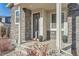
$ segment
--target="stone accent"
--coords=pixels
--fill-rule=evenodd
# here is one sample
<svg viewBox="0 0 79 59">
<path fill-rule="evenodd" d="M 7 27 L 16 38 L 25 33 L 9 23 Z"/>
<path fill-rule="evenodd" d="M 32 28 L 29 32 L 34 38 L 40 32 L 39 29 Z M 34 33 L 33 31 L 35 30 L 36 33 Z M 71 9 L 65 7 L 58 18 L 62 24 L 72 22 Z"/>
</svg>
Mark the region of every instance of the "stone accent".
<svg viewBox="0 0 79 59">
<path fill-rule="evenodd" d="M 31 38 L 31 10 L 27 9 L 24 10 L 26 10 L 25 13 L 25 40 L 30 40 Z"/>
<path fill-rule="evenodd" d="M 20 6 L 21 10 L 20 11 L 20 42 L 22 43 L 27 41 L 25 40 L 30 40 L 31 38 L 31 11 L 30 10 L 25 8 L 25 9 Z M 19 24 L 15 24 L 15 10 L 19 9 L 18 8 L 18 6 L 14 6 L 12 9 L 12 13 L 11 17 L 12 15 L 11 20 L 11 31 L 10 35 L 11 33 L 10 37 L 12 41 L 13 44 L 17 45 L 19 37 Z"/>
<path fill-rule="evenodd" d="M 21 23 L 20 21 L 21 25 L 20 24 L 21 29 L 20 27 L 21 34 L 20 35 L 22 44 L 24 42 L 26 42 L 26 40 L 30 40 L 31 38 L 31 10 L 30 10 L 26 8 L 21 8 Z"/>
<path fill-rule="evenodd" d="M 79 32 L 79 27 L 78 28 L 79 24 L 78 23 L 79 23 L 79 5 L 75 3 L 74 5 L 72 2 L 71 4 L 68 4 L 68 17 L 72 17 L 72 20 L 68 20 L 69 23 L 68 23 L 70 25 L 70 27 L 68 27 L 69 29 L 68 33 L 69 33 L 69 37 L 67 37 L 72 40 L 72 46 L 71 46 L 72 53 L 73 55 L 79 55 L 79 47 L 78 46 L 79 46 L 79 37 L 78 37 L 79 36 L 79 33 L 78 32 Z M 72 36 L 72 37 L 71 36 Z M 71 38 L 70 37 L 71 37 Z"/>
<path fill-rule="evenodd" d="M 11 11 L 12 15 L 11 13 L 11 29 L 10 36 L 12 43 L 13 44 L 17 45 L 19 36 L 18 35 L 19 31 L 18 33 L 19 27 L 18 29 L 19 25 L 17 24 L 15 24 L 15 10 L 19 9 L 18 8 L 18 6 L 14 7 L 13 7 Z"/>
<path fill-rule="evenodd" d="M 25 13 L 23 9 L 21 7 L 21 16 L 20 20 L 21 18 L 20 23 L 20 35 L 21 43 L 25 42 Z"/>
<path fill-rule="evenodd" d="M 72 43 L 72 17 L 68 17 L 67 19 L 68 23 L 68 42 L 71 43 Z"/>
</svg>

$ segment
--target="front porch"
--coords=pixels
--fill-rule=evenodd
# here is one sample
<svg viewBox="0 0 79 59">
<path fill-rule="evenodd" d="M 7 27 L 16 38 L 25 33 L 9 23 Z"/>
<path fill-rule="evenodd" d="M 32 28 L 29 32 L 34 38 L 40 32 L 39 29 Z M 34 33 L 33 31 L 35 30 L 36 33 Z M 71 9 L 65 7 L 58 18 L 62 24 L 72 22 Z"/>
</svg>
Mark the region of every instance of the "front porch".
<svg viewBox="0 0 79 59">
<path fill-rule="evenodd" d="M 17 5 L 16 7 L 13 8 L 14 10 L 13 10 L 13 14 L 15 10 L 15 13 L 17 13 L 18 11 L 20 11 L 20 15 L 19 16 L 22 16 L 20 17 L 20 21 L 16 23 L 16 21 L 18 21 L 15 16 L 15 21 L 13 19 L 12 24 L 14 25 L 12 26 L 12 32 L 11 33 L 14 33 L 15 35 L 14 35 L 14 37 L 13 37 L 13 35 L 11 35 L 11 38 L 13 38 L 16 44 L 16 41 L 17 41 L 17 43 L 21 44 L 21 43 L 27 42 L 28 40 L 33 40 L 34 38 L 39 39 L 40 42 L 42 40 L 42 41 L 50 40 L 51 39 L 55 40 L 56 38 L 54 34 L 54 38 L 52 38 L 52 35 L 50 35 L 50 32 L 52 32 L 50 23 L 52 19 L 51 18 L 53 18 L 51 17 L 53 12 L 56 13 L 56 8 L 55 7 L 57 6 L 54 4 L 51 3 L 50 5 L 49 3 L 45 4 L 42 3 L 42 4 L 32 4 L 31 2 L 30 4 L 23 4 L 22 3 Z M 17 28 L 15 28 L 15 33 L 13 32 L 13 27 L 15 26 Z M 17 31 L 17 29 L 19 30 Z M 17 34 L 15 34 L 17 32 Z M 11 18 L 14 19 L 14 18 Z M 56 19 L 53 19 L 56 20 Z M 52 6 L 54 6 L 52 7 Z M 56 24 L 55 25 L 56 26 Z M 15 40 L 17 40 L 15 41 Z M 53 10 L 53 11 L 52 10 Z M 15 38 L 14 38 L 15 37 Z M 19 40 L 19 41 L 18 41 Z"/>
<path fill-rule="evenodd" d="M 40 44 L 43 42 L 43 43 L 48 42 L 50 42 L 50 47 L 51 49 L 57 51 L 55 52 L 60 53 L 62 49 L 66 47 L 64 45 L 69 46 L 71 44 L 70 42 L 69 45 L 68 44 L 68 41 L 67 44 L 64 44 L 63 39 L 64 39 L 63 36 L 64 36 L 66 37 L 68 33 L 67 22 L 67 13 L 68 9 L 67 8 L 67 4 L 51 4 L 53 3 L 47 4 L 41 4 L 43 3 L 39 4 L 35 4 L 29 3 L 30 4 L 26 3 L 28 4 L 20 3 L 22 4 L 19 4 L 14 7 L 13 8 L 13 13 L 12 13 L 14 17 L 11 19 L 15 19 L 16 20 L 12 20 L 12 30 L 11 34 L 12 33 L 11 37 L 13 41 L 13 45 L 14 44 L 18 47 L 25 47 L 31 44 L 33 44 L 33 41 L 31 41 L 35 38 L 39 40 L 39 42 L 42 38 L 42 42 L 37 43 Z M 69 49 L 69 53 L 71 53 L 70 48 Z M 16 14 L 18 13 L 19 15 Z"/>
</svg>

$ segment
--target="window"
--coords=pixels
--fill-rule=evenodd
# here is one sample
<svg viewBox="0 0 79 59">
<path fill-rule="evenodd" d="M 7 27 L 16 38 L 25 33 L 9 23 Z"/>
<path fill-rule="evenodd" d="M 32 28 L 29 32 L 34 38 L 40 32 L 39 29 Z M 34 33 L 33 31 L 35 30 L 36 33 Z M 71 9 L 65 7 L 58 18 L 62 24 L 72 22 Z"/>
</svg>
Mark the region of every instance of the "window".
<svg viewBox="0 0 79 59">
<path fill-rule="evenodd" d="M 17 10 L 15 12 L 15 23 L 18 24 L 20 20 L 20 12 L 21 11 Z"/>
<path fill-rule="evenodd" d="M 52 28 L 56 28 L 56 14 L 52 14 Z"/>
<path fill-rule="evenodd" d="M 52 14 L 52 23 L 56 23 L 56 14 Z"/>
<path fill-rule="evenodd" d="M 2 18 L 0 18 L 0 22 L 2 22 Z"/>
<path fill-rule="evenodd" d="M 56 14 L 52 14 L 52 28 L 56 28 Z M 61 23 L 62 23 L 61 27 L 64 28 L 64 13 L 61 14 L 62 19 L 61 17 Z"/>
<path fill-rule="evenodd" d="M 11 17 L 6 17 L 5 19 L 5 23 L 6 23 L 10 24 L 11 22 L 10 23 Z"/>
<path fill-rule="evenodd" d="M 62 13 L 61 16 L 61 28 L 64 28 L 64 13 Z"/>
</svg>

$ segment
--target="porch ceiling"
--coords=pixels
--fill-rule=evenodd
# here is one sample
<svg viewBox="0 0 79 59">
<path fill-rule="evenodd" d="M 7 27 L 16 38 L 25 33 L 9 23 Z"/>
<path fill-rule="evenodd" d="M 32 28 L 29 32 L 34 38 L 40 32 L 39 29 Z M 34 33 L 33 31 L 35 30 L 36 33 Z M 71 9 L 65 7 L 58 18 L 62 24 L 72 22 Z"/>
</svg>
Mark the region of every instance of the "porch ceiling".
<svg viewBox="0 0 79 59">
<path fill-rule="evenodd" d="M 51 10 L 56 9 L 56 4 L 54 3 L 21 3 L 21 5 L 23 8 L 27 8 L 32 10 L 42 8 L 46 10 Z"/>
<path fill-rule="evenodd" d="M 61 6 L 63 8 L 67 8 L 68 3 L 62 3 Z"/>
</svg>

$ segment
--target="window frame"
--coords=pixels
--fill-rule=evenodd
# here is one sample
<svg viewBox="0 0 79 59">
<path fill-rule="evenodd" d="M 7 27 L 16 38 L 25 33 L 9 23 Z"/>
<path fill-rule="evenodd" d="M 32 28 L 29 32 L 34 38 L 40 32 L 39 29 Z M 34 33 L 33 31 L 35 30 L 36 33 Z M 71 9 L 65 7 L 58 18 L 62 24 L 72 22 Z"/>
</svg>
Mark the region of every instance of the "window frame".
<svg viewBox="0 0 79 59">
<path fill-rule="evenodd" d="M 0 18 L 0 22 L 2 22 L 2 18 Z"/>
<path fill-rule="evenodd" d="M 56 30 L 56 28 L 53 28 L 51 24 L 52 22 L 52 14 L 56 14 L 56 12 L 50 12 L 50 30 Z M 65 11 L 60 12 L 63 14 L 64 14 L 64 22 L 65 20 L 65 16 L 66 18 L 65 13 Z M 64 26 L 63 28 L 60 29 L 64 30 Z M 57 24 L 57 21 L 56 22 Z"/>
<path fill-rule="evenodd" d="M 52 14 L 56 14 L 56 12 L 50 12 L 50 30 L 55 30 L 56 32 L 56 28 L 53 28 L 51 24 L 52 24 Z"/>
<path fill-rule="evenodd" d="M 20 23 L 20 10 L 15 10 L 15 24 L 19 24 Z M 18 17 L 19 18 L 19 22 L 16 22 L 16 17 Z M 19 12 L 19 16 L 16 16 L 16 12 L 18 11 Z"/>
</svg>

